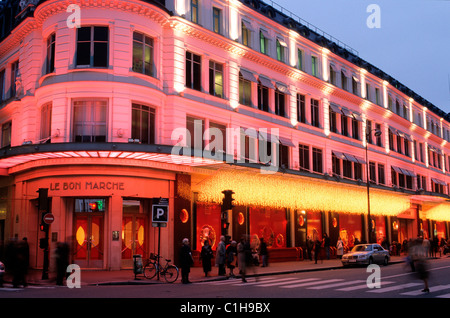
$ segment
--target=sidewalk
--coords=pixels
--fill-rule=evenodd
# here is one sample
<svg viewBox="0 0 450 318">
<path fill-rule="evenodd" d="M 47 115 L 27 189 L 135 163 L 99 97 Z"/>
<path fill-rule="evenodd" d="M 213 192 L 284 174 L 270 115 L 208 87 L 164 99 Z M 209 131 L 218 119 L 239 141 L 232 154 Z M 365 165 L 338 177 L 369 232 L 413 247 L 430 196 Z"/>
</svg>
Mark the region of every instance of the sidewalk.
<svg viewBox="0 0 450 318">
<path fill-rule="evenodd" d="M 132 269 L 125 269 L 116 271 L 100 270 L 81 270 L 81 286 L 96 285 L 121 285 L 144 284 L 151 284 L 166 283 L 162 276 L 159 281 L 155 278 L 148 280 L 142 275 L 138 275 L 136 280 Z M 339 269 L 343 268 L 341 261 L 337 259 L 319 261 L 316 265 L 313 261 L 306 260 L 287 262 L 270 263 L 268 267 L 254 267 L 248 269 L 247 277 L 257 276 L 274 275 L 303 272 L 317 271 L 322 270 Z M 228 279 L 226 277 L 217 275 L 218 267 L 213 267 L 207 278 L 204 275 L 202 267 L 192 267 L 189 278 L 192 283 L 198 282 L 220 280 Z M 49 272 L 49 280 L 42 280 L 42 270 L 33 270 L 29 271 L 28 278 L 28 285 L 35 285 L 52 286 L 56 284 L 55 279 L 55 273 Z M 391 256 L 390 264 L 405 262 L 405 256 Z M 175 283 L 181 284 L 181 272 L 179 277 Z M 5 284 L 11 281 L 9 277 L 5 277 Z M 236 275 L 239 269 L 234 269 Z"/>
</svg>

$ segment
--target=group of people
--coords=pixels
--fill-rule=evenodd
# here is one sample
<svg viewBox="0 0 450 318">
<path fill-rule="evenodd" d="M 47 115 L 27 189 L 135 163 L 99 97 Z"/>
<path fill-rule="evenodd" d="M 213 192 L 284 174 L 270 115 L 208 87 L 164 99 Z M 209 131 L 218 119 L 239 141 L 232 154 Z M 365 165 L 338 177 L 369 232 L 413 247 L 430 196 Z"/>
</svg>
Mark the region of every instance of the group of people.
<svg viewBox="0 0 450 318">
<path fill-rule="evenodd" d="M 251 246 L 250 242 L 244 235 L 238 244 L 234 239 L 227 246 L 225 236 L 221 236 L 215 254 L 215 264 L 218 268 L 218 276 L 226 276 L 226 269 L 229 269 L 228 277 L 235 277 L 234 269 L 238 269 L 243 282 L 246 282 L 246 274 L 248 269 L 259 265 L 259 257 L 261 257 L 262 267 L 268 266 L 268 251 L 266 243 L 262 237 L 257 249 Z M 191 249 L 189 245 L 189 240 L 185 237 L 180 252 L 180 264 L 182 276 L 182 283 L 186 284 L 190 283 L 189 278 L 190 268 L 194 263 Z M 214 253 L 210 244 L 209 240 L 205 240 L 200 252 L 200 257 L 205 277 L 212 271 L 212 261 L 214 257 Z"/>
<path fill-rule="evenodd" d="M 325 256 L 329 261 L 331 254 L 331 241 L 329 236 L 325 233 L 321 241 L 317 235 L 313 240 L 308 235 L 306 242 L 306 251 L 308 259 L 312 260 L 314 255 L 314 260 L 316 265 L 319 259 L 322 260 L 322 248 L 325 252 Z M 342 257 L 344 250 L 344 245 L 340 237 L 336 246 L 337 252 L 337 256 Z"/>
</svg>

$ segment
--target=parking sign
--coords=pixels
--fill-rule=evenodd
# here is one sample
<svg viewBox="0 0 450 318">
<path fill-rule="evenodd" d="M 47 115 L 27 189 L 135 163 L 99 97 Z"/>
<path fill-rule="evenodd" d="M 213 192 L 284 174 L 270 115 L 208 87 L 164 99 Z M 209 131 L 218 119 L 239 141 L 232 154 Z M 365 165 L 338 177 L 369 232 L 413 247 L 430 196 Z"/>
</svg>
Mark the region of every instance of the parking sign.
<svg viewBox="0 0 450 318">
<path fill-rule="evenodd" d="M 152 223 L 167 223 L 168 221 L 168 213 L 169 207 L 166 205 L 153 205 L 152 208 Z"/>
</svg>

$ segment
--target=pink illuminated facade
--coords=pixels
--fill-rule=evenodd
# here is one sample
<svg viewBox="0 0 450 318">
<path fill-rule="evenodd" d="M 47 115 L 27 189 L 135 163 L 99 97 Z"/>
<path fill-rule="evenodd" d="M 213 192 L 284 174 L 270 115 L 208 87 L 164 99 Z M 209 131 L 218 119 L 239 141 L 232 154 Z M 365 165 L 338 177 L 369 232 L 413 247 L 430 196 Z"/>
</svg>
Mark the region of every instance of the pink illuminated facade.
<svg viewBox="0 0 450 318">
<path fill-rule="evenodd" d="M 2 9 L 0 53 L 0 124 L 2 128 L 0 158 L 0 241 L 3 246 L 8 239 L 27 237 L 30 245 L 31 267 L 42 268 L 43 252 L 38 246 L 43 234 L 39 229 L 38 189 L 48 188 L 49 210 L 56 217 L 49 230 L 51 248 L 59 241 L 71 241 L 72 261 L 86 268 L 120 269 L 130 267 L 135 253 L 146 257 L 160 246 L 162 255 L 177 260 L 177 252 L 183 238 L 190 238 L 193 249 L 199 251 L 205 238 L 210 240 L 214 250 L 221 234 L 222 190 L 234 190 L 235 206 L 228 216 L 228 234 L 237 241 L 242 234 L 250 234 L 255 244 L 263 236 L 276 256 L 301 258 L 307 236 L 321 238 L 325 232 L 335 241 L 340 235 L 349 248 L 356 238 L 367 241 L 369 220 L 376 240 L 404 241 L 422 234 L 432 238 L 448 237 L 450 214 L 450 118 L 447 114 L 374 66 L 358 57 L 353 49 L 335 43 L 259 0 L 169 0 L 163 1 L 89 0 L 51 1 L 9 1 Z M 158 229 L 152 226 L 152 204 L 159 198 L 168 198 L 169 220 L 158 242 Z M 368 219 L 367 174 L 370 180 L 371 220 Z M 99 204 L 96 210 L 90 209 L 93 202 Z"/>
</svg>

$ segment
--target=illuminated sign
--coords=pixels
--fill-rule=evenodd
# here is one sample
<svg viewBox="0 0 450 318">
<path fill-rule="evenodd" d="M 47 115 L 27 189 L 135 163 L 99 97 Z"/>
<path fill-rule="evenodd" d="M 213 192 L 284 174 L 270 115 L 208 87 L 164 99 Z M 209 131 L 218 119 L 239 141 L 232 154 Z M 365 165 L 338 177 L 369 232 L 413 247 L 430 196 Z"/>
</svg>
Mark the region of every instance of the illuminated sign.
<svg viewBox="0 0 450 318">
<path fill-rule="evenodd" d="M 51 183 L 49 188 L 51 191 L 68 190 L 125 190 L 124 182 L 102 182 L 104 181 L 96 182 L 86 181 L 84 182 L 59 182 Z"/>
</svg>

